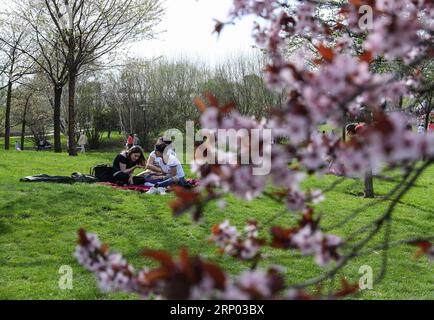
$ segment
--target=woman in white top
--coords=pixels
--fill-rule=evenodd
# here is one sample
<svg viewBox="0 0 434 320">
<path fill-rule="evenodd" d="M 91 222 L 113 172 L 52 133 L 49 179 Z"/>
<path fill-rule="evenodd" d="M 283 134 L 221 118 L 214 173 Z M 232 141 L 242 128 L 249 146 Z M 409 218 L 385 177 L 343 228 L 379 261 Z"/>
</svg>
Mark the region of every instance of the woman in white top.
<svg viewBox="0 0 434 320">
<path fill-rule="evenodd" d="M 160 181 L 155 183 L 155 189 L 161 188 L 165 188 L 173 184 L 177 184 L 183 186 L 187 185 L 185 178 L 185 174 L 182 166 L 180 162 L 173 153 L 169 153 L 164 156 L 165 149 L 167 145 L 163 143 L 158 143 L 155 147 L 155 157 L 162 159 L 162 166 L 167 170 L 170 177 L 168 179 Z M 152 188 L 148 193 L 154 193 Z"/>
<path fill-rule="evenodd" d="M 146 167 L 147 170 L 150 171 L 157 173 L 168 173 L 168 168 L 164 166 L 162 158 L 157 156 L 155 152 L 156 151 L 152 151 L 149 156 L 148 159 Z"/>
<path fill-rule="evenodd" d="M 155 173 L 163 174 L 167 174 L 171 172 L 168 166 L 163 162 L 162 156 L 158 156 L 156 155 L 156 151 L 154 150 L 149 155 L 146 167 L 147 171 L 151 171 Z M 167 155 L 174 155 L 176 158 L 176 154 L 171 145 L 172 141 L 164 138 L 160 137 L 157 141 L 156 145 L 164 143 L 166 146 L 165 151 Z"/>
</svg>

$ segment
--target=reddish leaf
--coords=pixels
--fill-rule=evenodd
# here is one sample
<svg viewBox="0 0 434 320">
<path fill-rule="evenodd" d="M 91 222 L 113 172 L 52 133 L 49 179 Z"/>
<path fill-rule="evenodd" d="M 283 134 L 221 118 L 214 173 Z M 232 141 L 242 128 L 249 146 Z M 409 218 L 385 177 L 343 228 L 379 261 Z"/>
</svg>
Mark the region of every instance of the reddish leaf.
<svg viewBox="0 0 434 320">
<path fill-rule="evenodd" d="M 225 274 L 220 267 L 214 264 L 207 262 L 203 262 L 203 268 L 205 271 L 214 281 L 216 288 L 223 290 L 225 288 L 226 284 L 226 276 Z"/>
<path fill-rule="evenodd" d="M 196 192 L 196 191 L 184 188 L 183 187 L 174 185 L 173 188 L 173 190 L 178 198 L 180 198 L 186 202 L 196 202 L 198 199 L 200 195 L 200 193 Z"/>
<path fill-rule="evenodd" d="M 314 222 L 313 215 L 314 215 L 314 211 L 313 208 L 308 208 L 303 215 L 303 221 L 306 222 L 310 223 Z"/>
<path fill-rule="evenodd" d="M 169 205 L 171 208 L 175 215 L 179 215 L 183 213 L 188 207 L 188 205 L 187 207 L 182 199 L 175 199 L 169 203 Z"/>
<path fill-rule="evenodd" d="M 152 270 L 146 273 L 145 277 L 145 281 L 151 283 L 149 284 L 154 285 L 156 281 L 165 280 L 171 277 L 171 273 L 170 271 L 166 269 L 161 268 L 159 269 Z"/>
<path fill-rule="evenodd" d="M 432 247 L 432 243 L 431 243 L 427 241 L 414 241 L 409 244 L 411 244 L 420 248 L 415 254 L 416 259 L 417 258 L 427 253 L 430 248 Z"/>
<path fill-rule="evenodd" d="M 292 73 L 293 78 L 299 81 L 303 81 L 303 77 L 302 75 L 293 64 L 287 64 L 286 67 L 290 69 Z"/>
<path fill-rule="evenodd" d="M 380 132 L 381 133 L 386 136 L 387 135 L 394 131 L 393 128 L 393 124 L 390 120 L 385 113 L 376 111 L 378 112 L 374 112 L 374 113 L 373 117 L 374 121 L 373 129 Z M 369 131 L 365 131 L 366 134 Z"/>
<path fill-rule="evenodd" d="M 359 7 L 363 5 L 368 5 L 373 8 L 377 7 L 376 6 L 376 0 L 350 0 L 349 2 L 353 5 L 357 7 Z"/>
<path fill-rule="evenodd" d="M 275 74 L 279 73 L 280 70 L 281 69 L 273 65 L 268 64 L 268 65 L 265 66 L 264 71 L 269 73 L 273 73 Z"/>
<path fill-rule="evenodd" d="M 249 219 L 248 221 L 247 219 L 247 224 L 251 225 L 258 226 L 258 221 L 254 219 Z"/>
<path fill-rule="evenodd" d="M 339 298 L 343 297 L 356 293 L 359 289 L 359 284 L 349 284 L 347 280 L 346 279 L 342 279 L 341 281 L 342 287 L 341 289 L 332 295 L 335 298 Z"/>
<path fill-rule="evenodd" d="M 208 101 L 211 106 L 215 107 L 219 107 L 219 103 L 217 99 L 214 95 L 209 92 L 207 92 L 204 94 Z"/>
<path fill-rule="evenodd" d="M 109 246 L 107 244 L 103 244 L 101 247 L 101 251 L 104 255 L 108 254 L 109 250 Z"/>
<path fill-rule="evenodd" d="M 198 219 L 201 215 L 200 197 L 200 193 L 193 190 L 191 190 L 178 186 L 173 186 L 173 189 L 177 197 L 176 199 L 169 203 L 169 205 L 172 209 L 175 216 L 179 215 L 183 213 L 187 210 L 196 205 L 197 207 L 197 211 L 192 214 Z"/>
<path fill-rule="evenodd" d="M 268 273 L 269 282 L 269 286 L 271 290 L 273 295 L 277 293 L 285 288 L 285 280 L 282 274 L 280 274 L 277 270 L 273 269 L 269 269 L 267 273 Z"/>
<path fill-rule="evenodd" d="M 317 47 L 319 48 L 317 48 L 321 56 L 328 62 L 332 62 L 334 58 L 335 54 L 333 50 L 333 49 L 326 47 L 322 44 Z"/>
<path fill-rule="evenodd" d="M 273 227 L 272 227 L 270 231 L 273 236 L 271 247 L 285 249 L 290 247 L 290 235 L 296 232 L 298 230 L 295 228 L 283 229 L 283 228 L 277 226 Z"/>
<path fill-rule="evenodd" d="M 85 229 L 82 229 L 82 228 L 78 230 L 78 234 L 79 238 L 77 242 L 82 246 L 87 246 L 90 242 L 87 238 Z"/>
<path fill-rule="evenodd" d="M 335 31 L 339 31 L 343 29 L 345 27 L 339 20 L 336 24 L 336 26 L 334 28 Z"/>
<path fill-rule="evenodd" d="M 367 51 L 365 52 L 359 57 L 360 61 L 368 63 L 368 64 L 372 62 L 373 58 L 373 55 L 371 51 Z"/>
<path fill-rule="evenodd" d="M 261 300 L 265 298 L 262 292 L 263 291 L 260 291 L 255 287 L 253 285 L 249 286 L 251 287 L 245 288 L 242 290 L 247 293 L 250 297 L 250 299 L 255 300 Z"/>
<path fill-rule="evenodd" d="M 182 248 L 179 255 L 180 257 L 180 262 L 182 270 L 182 271 L 187 278 L 191 280 L 189 281 L 193 281 L 194 277 L 193 269 L 191 263 L 191 262 L 188 251 L 186 248 Z"/>
<path fill-rule="evenodd" d="M 413 241 L 415 242 L 411 242 L 411 244 L 419 247 L 424 250 L 428 250 L 427 249 L 431 248 L 432 244 L 430 242 L 426 241 Z"/>
<path fill-rule="evenodd" d="M 220 233 L 220 225 L 218 224 L 214 224 L 211 229 L 212 234 L 217 235 Z"/>
<path fill-rule="evenodd" d="M 321 59 L 314 59 L 313 62 L 314 64 L 319 65 L 323 64 L 323 60 Z"/>
<path fill-rule="evenodd" d="M 219 109 L 223 113 L 228 113 L 232 111 L 235 107 L 236 106 L 235 102 L 232 101 L 228 103 Z"/>
<path fill-rule="evenodd" d="M 144 250 L 142 253 L 143 256 L 151 258 L 160 262 L 162 266 L 163 266 L 171 270 L 175 269 L 175 264 L 171 256 L 167 253 L 163 251 L 159 250 Z"/>
<path fill-rule="evenodd" d="M 201 98 L 197 97 L 194 100 L 194 102 L 196 106 L 201 113 L 204 113 L 206 111 L 207 107 L 206 105 Z"/>
<path fill-rule="evenodd" d="M 213 33 L 215 32 L 216 33 L 219 35 L 223 28 L 225 24 L 218 20 L 214 19 L 215 23 L 216 22 Z"/>
<path fill-rule="evenodd" d="M 339 10 L 339 14 L 342 15 L 346 16 L 349 14 L 349 10 L 348 7 L 343 7 Z"/>
</svg>

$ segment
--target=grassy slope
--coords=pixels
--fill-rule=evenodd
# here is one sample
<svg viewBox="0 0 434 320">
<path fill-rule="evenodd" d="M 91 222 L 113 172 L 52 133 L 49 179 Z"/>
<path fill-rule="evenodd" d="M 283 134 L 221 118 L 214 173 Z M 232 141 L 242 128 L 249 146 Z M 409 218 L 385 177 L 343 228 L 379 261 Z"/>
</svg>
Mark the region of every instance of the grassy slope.
<svg viewBox="0 0 434 320">
<path fill-rule="evenodd" d="M 111 133 L 109 140 L 108 138 L 108 134 L 105 132 L 101 134 L 100 145 L 99 150 L 112 150 L 116 147 L 123 148 L 127 139 L 121 134 L 115 131 Z M 26 135 L 24 142 L 24 150 L 34 150 L 35 148 L 34 143 L 30 135 Z M 10 149 L 13 150 L 15 149 L 15 144 L 17 141 L 21 144 L 21 140 L 20 136 L 12 136 L 10 139 Z M 62 134 L 61 137 L 61 143 L 63 151 L 67 150 L 66 149 L 67 141 L 67 137 Z M 54 149 L 54 137 L 51 135 L 46 138 L 50 141 Z M 4 138 L 0 138 L 0 149 L 4 149 Z"/>
<path fill-rule="evenodd" d="M 87 172 L 92 165 L 110 162 L 116 153 L 90 153 L 73 158 L 47 152 L 0 152 L 0 299 L 64 299 L 135 298 L 121 294 L 100 294 L 92 275 L 84 271 L 75 261 L 72 255 L 76 238 L 76 230 L 81 227 L 98 234 L 103 242 L 109 243 L 112 248 L 123 253 L 135 266 L 152 263 L 139 257 L 139 250 L 146 247 L 166 249 L 175 254 L 180 246 L 188 246 L 193 253 L 199 253 L 225 266 L 230 271 L 239 273 L 249 266 L 215 254 L 215 248 L 206 242 L 211 225 L 227 218 L 235 225 L 241 227 L 249 216 L 263 221 L 279 211 L 279 206 L 264 198 L 249 202 L 241 202 L 229 196 L 227 210 L 218 209 L 214 204 L 210 206 L 202 223 L 194 225 L 189 216 L 173 219 L 167 204 L 173 196 L 160 197 L 113 189 L 99 185 L 81 185 L 27 184 L 18 182 L 20 177 L 42 173 L 68 175 L 75 171 Z M 359 298 L 408 299 L 434 298 L 433 264 L 428 264 L 426 258 L 413 260 L 414 248 L 400 247 L 390 251 L 389 271 L 385 279 L 372 290 L 363 292 Z M 434 229 L 434 166 L 419 179 L 416 186 L 403 200 L 396 210 L 391 239 L 400 239 L 422 234 L 432 234 Z M 324 223 L 329 225 L 339 220 L 352 209 L 369 201 L 356 196 L 362 189 L 362 184 L 349 180 L 327 195 L 327 200 L 319 205 L 319 210 L 324 212 Z M 296 254 L 275 250 L 269 250 L 270 256 L 266 262 L 286 266 L 289 279 L 293 282 L 317 275 L 320 270 L 310 258 L 301 258 Z M 381 264 L 381 254 L 377 252 L 372 255 L 358 258 L 341 274 L 356 283 L 359 277 L 358 270 L 361 265 L 368 264 L 374 268 L 374 277 Z M 358 226 L 374 219 L 387 204 L 383 203 L 379 208 L 365 210 L 351 223 L 335 232 L 339 235 L 348 235 Z M 63 291 L 58 288 L 59 268 L 63 265 L 72 265 L 74 273 L 74 289 Z M 336 178 L 327 177 L 322 180 L 312 179 L 306 183 L 306 187 L 317 187 L 326 185 Z M 392 183 L 376 182 L 377 194 L 384 195 L 392 187 Z M 275 222 L 288 226 L 295 222 L 294 216 L 287 214 Z"/>
</svg>

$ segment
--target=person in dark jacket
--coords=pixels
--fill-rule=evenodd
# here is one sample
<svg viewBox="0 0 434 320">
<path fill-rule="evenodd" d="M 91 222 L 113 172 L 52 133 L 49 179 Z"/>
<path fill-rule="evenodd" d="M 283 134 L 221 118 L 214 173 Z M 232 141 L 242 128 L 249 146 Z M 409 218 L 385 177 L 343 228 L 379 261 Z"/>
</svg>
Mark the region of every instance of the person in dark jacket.
<svg viewBox="0 0 434 320">
<path fill-rule="evenodd" d="M 125 151 L 124 151 L 117 155 L 113 162 L 113 168 L 115 172 L 113 175 L 113 179 L 116 183 L 121 184 L 134 184 L 134 170 L 139 169 L 144 169 L 146 165 L 146 161 L 144 155 L 143 149 L 139 146 L 135 146 Z"/>
</svg>

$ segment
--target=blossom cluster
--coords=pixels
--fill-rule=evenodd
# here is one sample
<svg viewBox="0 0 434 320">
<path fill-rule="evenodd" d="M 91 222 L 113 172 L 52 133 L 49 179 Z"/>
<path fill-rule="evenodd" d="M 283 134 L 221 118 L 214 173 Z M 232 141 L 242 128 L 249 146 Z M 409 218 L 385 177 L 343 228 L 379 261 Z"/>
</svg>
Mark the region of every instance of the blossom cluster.
<svg viewBox="0 0 434 320">
<path fill-rule="evenodd" d="M 248 221 L 243 233 L 244 237 L 239 232 L 236 227 L 230 225 L 227 220 L 222 223 L 212 227 L 212 235 L 209 240 L 217 245 L 221 252 L 244 260 L 249 260 L 258 258 L 259 250 L 261 246 L 265 244 L 265 240 L 259 238 L 258 234 L 259 232 L 259 227 L 257 221 L 252 220 Z"/>
<path fill-rule="evenodd" d="M 321 295 L 315 294 L 311 295 L 301 290 L 288 290 L 284 280 L 284 268 L 277 266 L 271 266 L 267 269 L 247 270 L 236 276 L 229 276 L 217 265 L 209 262 L 198 256 L 190 256 L 189 252 L 184 248 L 180 250 L 179 256 L 176 260 L 168 252 L 152 250 L 144 250 L 142 256 L 156 260 L 160 265 L 156 269 L 143 268 L 137 271 L 118 254 L 110 253 L 107 246 L 101 244 L 96 235 L 80 230 L 78 244 L 75 255 L 79 263 L 96 276 L 100 287 L 105 292 L 115 292 L 120 291 L 139 294 L 143 299 L 152 296 L 161 299 L 228 299 L 232 300 L 263 299 L 315 299 L 326 298 L 330 299 L 354 293 L 354 286 L 345 285 L 342 290 L 333 295 Z M 245 231 L 249 237 L 256 237 L 257 230 L 253 222 L 247 226 Z M 230 237 L 233 237 L 234 231 L 232 230 Z M 224 229 L 230 229 L 227 225 Z"/>
<path fill-rule="evenodd" d="M 88 234 L 83 230 L 79 230 L 79 240 L 74 254 L 79 263 L 86 269 L 96 274 L 98 282 L 99 288 L 104 292 L 122 291 L 127 293 L 134 292 L 137 284 L 134 278 L 134 274 L 135 272 L 132 266 L 127 263 L 120 254 L 108 252 L 108 247 L 101 244 L 96 235 L 92 234 Z"/>
<path fill-rule="evenodd" d="M 317 264 L 324 267 L 328 265 L 332 260 L 339 261 L 341 256 L 338 252 L 338 248 L 344 244 L 343 240 L 337 236 L 325 234 L 320 230 L 319 221 L 313 218 L 313 209 L 308 209 L 304 214 L 297 227 L 286 229 L 276 226 L 271 228 L 271 232 L 273 236 L 272 246 L 277 248 L 292 249 L 298 249 L 304 255 L 314 256 Z"/>
<path fill-rule="evenodd" d="M 427 241 L 419 241 L 418 240 L 410 242 L 410 244 L 417 246 L 421 249 L 420 250 L 416 252 L 416 257 L 423 256 L 421 255 L 426 255 L 431 263 L 433 263 L 434 261 L 434 246 L 431 242 Z"/>
<path fill-rule="evenodd" d="M 345 147 L 336 152 L 336 161 L 333 165 L 335 171 L 350 176 L 362 176 L 367 168 L 371 168 L 374 172 L 378 172 L 381 168 L 382 164 L 399 165 L 422 159 L 424 157 L 428 159 L 434 158 L 434 137 L 430 135 L 421 135 L 408 129 L 408 121 L 401 113 L 391 113 L 387 117 L 380 113 L 374 120 L 374 124 L 360 135 L 355 137 Z"/>
<path fill-rule="evenodd" d="M 432 40 L 432 33 L 434 27 L 432 22 L 434 18 L 434 5 L 432 1 L 416 0 L 418 1 L 398 0 L 378 0 L 371 3 L 374 16 L 372 29 L 367 38 L 364 44 L 364 48 L 376 55 L 382 55 L 388 59 L 402 58 L 405 60 L 412 59 L 421 49 L 429 43 L 425 42 Z M 360 2 L 347 7 L 351 29 L 355 32 L 361 32 L 358 22 L 359 16 L 359 7 L 365 3 L 358 1 L 352 2 Z"/>
<path fill-rule="evenodd" d="M 271 228 L 271 233 L 273 238 L 271 246 L 276 248 L 295 249 L 300 250 L 303 255 L 314 256 L 318 265 L 325 267 L 333 260 L 339 261 L 341 255 L 337 252 L 338 248 L 344 244 L 343 240 L 337 236 L 325 234 L 320 230 L 319 221 L 313 219 L 313 209 L 307 208 L 297 227 L 286 229 L 276 226 Z M 266 239 L 258 239 L 259 224 L 255 221 L 249 221 L 244 230 L 244 238 L 240 233 L 236 227 L 230 225 L 227 220 L 222 223 L 213 226 L 210 241 L 214 243 L 218 246 L 220 252 L 242 260 L 246 260 L 257 259 L 259 249 L 266 244 Z"/>
</svg>

